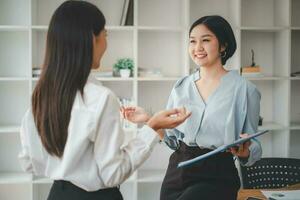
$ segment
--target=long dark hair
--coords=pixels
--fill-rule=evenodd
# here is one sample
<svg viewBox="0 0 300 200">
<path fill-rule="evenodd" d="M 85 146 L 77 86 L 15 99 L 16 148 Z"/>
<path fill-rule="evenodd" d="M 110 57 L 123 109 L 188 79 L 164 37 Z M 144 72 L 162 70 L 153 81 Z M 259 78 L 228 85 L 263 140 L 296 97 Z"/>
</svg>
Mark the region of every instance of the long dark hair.
<svg viewBox="0 0 300 200">
<path fill-rule="evenodd" d="M 62 157 L 67 139 L 68 135 L 68 128 L 70 120 L 73 103 L 76 95 L 79 90 L 83 97 L 83 89 L 91 70 L 93 59 L 93 35 L 97 36 L 104 29 L 105 23 L 105 19 L 103 14 L 97 7 L 90 3 L 82 1 L 75 1 L 67 1 L 61 4 L 54 13 L 51 19 L 47 35 L 46 50 L 41 76 L 32 94 L 32 110 L 36 126 L 43 145 L 47 152 L 52 156 Z"/>
<path fill-rule="evenodd" d="M 189 32 L 189 36 L 194 28 L 198 25 L 203 24 L 211 31 L 215 34 L 219 42 L 220 46 L 221 49 L 221 45 L 225 47 L 225 49 L 221 54 L 221 60 L 223 65 L 227 63 L 226 62 L 229 58 L 233 56 L 233 55 L 236 50 L 237 46 L 234 34 L 230 24 L 229 24 L 227 20 L 220 16 L 216 15 L 213 15 L 209 16 L 205 16 L 200 18 L 193 23 L 190 28 Z"/>
</svg>

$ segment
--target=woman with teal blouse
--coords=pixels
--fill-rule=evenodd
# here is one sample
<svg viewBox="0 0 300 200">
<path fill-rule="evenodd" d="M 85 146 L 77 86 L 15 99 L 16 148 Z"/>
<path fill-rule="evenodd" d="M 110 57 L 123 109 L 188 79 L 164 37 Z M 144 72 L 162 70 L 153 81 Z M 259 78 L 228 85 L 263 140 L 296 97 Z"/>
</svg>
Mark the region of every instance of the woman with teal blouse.
<svg viewBox="0 0 300 200">
<path fill-rule="evenodd" d="M 244 165 L 251 165 L 261 158 L 262 150 L 259 141 L 252 140 L 241 145 L 237 148 L 232 148 L 224 152 L 184 168 L 177 168 L 178 163 L 204 154 L 225 144 L 229 144 L 241 137 L 257 132 L 260 107 L 260 93 L 254 85 L 239 75 L 238 71 L 227 71 L 224 67 L 227 60 L 232 57 L 236 49 L 236 41 L 230 24 L 223 18 L 219 16 L 205 16 L 194 22 L 189 31 L 189 52 L 191 59 L 200 67 L 196 72 L 177 81 L 172 90 L 168 101 L 167 108 L 181 107 L 192 112 L 190 118 L 176 128 L 167 130 L 161 139 L 174 151 L 170 158 L 169 165 L 161 189 L 160 200 L 231 200 L 236 199 L 240 184 L 238 173 L 234 163 L 234 156 Z M 137 122 L 136 117 L 141 114 L 141 108 L 130 108 L 122 110 L 126 119 Z"/>
</svg>

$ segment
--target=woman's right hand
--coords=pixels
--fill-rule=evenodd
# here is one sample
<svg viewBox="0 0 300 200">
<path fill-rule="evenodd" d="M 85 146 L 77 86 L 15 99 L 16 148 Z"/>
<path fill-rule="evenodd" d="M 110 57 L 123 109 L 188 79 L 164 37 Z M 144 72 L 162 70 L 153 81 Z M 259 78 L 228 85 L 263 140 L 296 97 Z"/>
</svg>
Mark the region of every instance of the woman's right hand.
<svg viewBox="0 0 300 200">
<path fill-rule="evenodd" d="M 156 113 L 148 120 L 147 125 L 156 131 L 160 130 L 161 129 L 171 129 L 176 127 L 185 121 L 191 114 L 191 112 L 187 112 L 185 108 L 177 108 L 169 110 L 164 110 Z M 159 134 L 162 140 L 163 137 L 159 132 Z"/>
</svg>

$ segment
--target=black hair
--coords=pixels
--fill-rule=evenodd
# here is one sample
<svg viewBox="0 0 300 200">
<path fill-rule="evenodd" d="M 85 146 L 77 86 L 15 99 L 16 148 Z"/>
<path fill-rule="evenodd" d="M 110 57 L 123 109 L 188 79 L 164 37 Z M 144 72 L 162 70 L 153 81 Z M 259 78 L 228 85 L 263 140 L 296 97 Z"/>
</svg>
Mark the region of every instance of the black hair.
<svg viewBox="0 0 300 200">
<path fill-rule="evenodd" d="M 232 57 L 235 51 L 237 46 L 235 37 L 232 29 L 230 25 L 227 20 L 226 21 L 223 17 L 216 15 L 213 15 L 209 16 L 205 16 L 200 18 L 193 23 L 190 28 L 189 32 L 189 36 L 194 28 L 197 26 L 202 24 L 206 26 L 210 31 L 214 33 L 218 40 L 221 48 L 222 46 L 226 48 L 225 49 L 221 54 L 221 60 L 223 65 L 225 65 L 227 60 L 231 57 Z"/>
<path fill-rule="evenodd" d="M 43 145 L 48 153 L 58 157 L 62 157 L 68 134 L 68 127 L 71 116 L 71 112 L 75 97 L 78 91 L 83 95 L 83 90 L 91 70 L 93 61 L 93 36 L 98 36 L 105 26 L 105 18 L 101 11 L 94 5 L 88 2 L 71 0 L 63 3 L 57 8 L 52 17 L 49 26 L 47 36 L 45 56 L 41 76 L 32 94 L 32 110 L 36 126 Z"/>
</svg>

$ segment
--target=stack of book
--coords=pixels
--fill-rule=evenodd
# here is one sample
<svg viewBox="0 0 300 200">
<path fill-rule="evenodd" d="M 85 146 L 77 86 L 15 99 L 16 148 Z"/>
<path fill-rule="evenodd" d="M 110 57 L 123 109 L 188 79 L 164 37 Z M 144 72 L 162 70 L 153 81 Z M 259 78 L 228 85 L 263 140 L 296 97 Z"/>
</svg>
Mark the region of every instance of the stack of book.
<svg viewBox="0 0 300 200">
<path fill-rule="evenodd" d="M 39 77 L 41 74 L 42 69 L 39 67 L 34 67 L 32 70 L 32 76 L 35 77 Z"/>
<path fill-rule="evenodd" d="M 113 75 L 112 69 L 108 67 L 100 67 L 99 69 L 93 70 L 91 72 L 94 76 L 99 77 L 112 77 Z"/>
<path fill-rule="evenodd" d="M 247 77 L 261 77 L 264 75 L 261 72 L 261 68 L 258 66 L 245 66 L 247 67 L 242 67 L 241 70 L 241 75 Z"/>
</svg>

